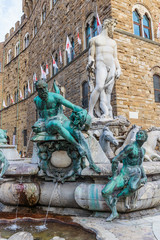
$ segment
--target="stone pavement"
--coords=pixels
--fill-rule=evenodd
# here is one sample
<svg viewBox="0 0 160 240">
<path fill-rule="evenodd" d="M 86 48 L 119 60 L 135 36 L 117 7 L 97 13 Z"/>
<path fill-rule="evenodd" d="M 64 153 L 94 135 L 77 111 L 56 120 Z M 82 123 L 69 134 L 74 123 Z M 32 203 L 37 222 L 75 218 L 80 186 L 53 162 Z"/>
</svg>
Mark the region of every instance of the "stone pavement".
<svg viewBox="0 0 160 240">
<path fill-rule="evenodd" d="M 73 217 L 74 222 L 78 223 L 84 227 L 90 229 L 94 230 L 97 234 L 97 239 L 100 240 L 160 240 L 160 215 L 155 215 L 157 216 L 150 216 L 134 219 L 127 220 L 123 220 L 117 219 L 110 223 L 106 222 L 104 218 L 96 218 L 88 217 L 90 218 L 80 217 Z"/>
</svg>

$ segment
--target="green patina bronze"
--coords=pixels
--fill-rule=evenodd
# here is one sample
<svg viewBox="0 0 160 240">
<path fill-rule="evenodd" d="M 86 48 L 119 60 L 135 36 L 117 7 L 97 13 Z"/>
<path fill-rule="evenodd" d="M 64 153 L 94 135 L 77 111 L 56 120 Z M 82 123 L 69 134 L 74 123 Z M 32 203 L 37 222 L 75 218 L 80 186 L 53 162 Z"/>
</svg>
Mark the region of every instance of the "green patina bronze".
<svg viewBox="0 0 160 240">
<path fill-rule="evenodd" d="M 117 202 L 120 197 L 126 197 L 131 195 L 134 193 L 142 186 L 147 182 L 147 178 L 142 165 L 143 163 L 144 156 L 145 152 L 144 148 L 142 147 L 143 143 L 147 140 L 148 135 L 147 135 L 146 131 L 140 130 L 136 135 L 136 141 L 131 144 L 126 146 L 112 161 L 112 177 L 111 179 L 106 185 L 102 191 L 102 194 L 108 206 L 111 210 L 112 211 L 111 215 L 107 218 L 107 221 L 111 221 L 119 216 L 118 215 L 118 214 L 116 206 Z M 123 162 L 123 166 L 119 174 L 118 173 L 118 164 L 119 160 Z"/>
<path fill-rule="evenodd" d="M 100 169 L 93 162 L 89 147 L 81 131 L 89 128 L 91 122 L 91 118 L 87 113 L 87 111 L 65 99 L 60 93 L 59 88 L 54 81 L 54 85 L 55 93 L 48 91 L 48 87 L 47 83 L 43 80 L 39 80 L 36 84 L 36 89 L 38 92 L 38 96 L 34 100 L 37 109 L 39 113 L 39 118 L 32 128 L 35 134 L 32 140 L 36 142 L 38 146 L 39 150 L 39 156 L 41 161 L 40 166 L 43 171 L 49 176 L 51 176 L 57 181 L 64 181 L 64 179 L 72 176 L 73 175 L 80 175 L 83 166 L 85 156 L 89 162 L 89 166 L 98 173 L 100 173 Z M 50 160 L 52 153 L 59 150 L 63 150 L 67 151 L 68 155 L 72 160 L 72 164 L 67 170 L 61 169 L 56 169 L 51 165 Z M 63 114 L 63 106 L 70 108 L 73 111 L 69 119 Z"/>
<path fill-rule="evenodd" d="M 0 129 L 0 145 L 3 144 L 7 144 L 7 130 Z"/>
<path fill-rule="evenodd" d="M 1 171 L 0 174 L 0 178 L 1 180 L 3 176 L 7 170 L 9 165 L 8 161 L 5 157 L 2 151 L 0 151 L 0 167 Z M 0 129 L 0 145 L 8 144 L 7 143 L 7 130 Z"/>
</svg>

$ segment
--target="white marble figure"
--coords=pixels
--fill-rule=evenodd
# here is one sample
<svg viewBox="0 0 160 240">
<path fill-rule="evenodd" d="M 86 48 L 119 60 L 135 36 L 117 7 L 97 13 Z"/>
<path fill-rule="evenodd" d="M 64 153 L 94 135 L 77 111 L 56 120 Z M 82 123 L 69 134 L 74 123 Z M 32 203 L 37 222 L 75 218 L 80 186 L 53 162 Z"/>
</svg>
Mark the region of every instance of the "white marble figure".
<svg viewBox="0 0 160 240">
<path fill-rule="evenodd" d="M 160 156 L 155 149 L 158 141 L 159 143 L 160 141 L 160 128 L 158 127 L 152 127 L 154 128 L 150 128 L 147 133 L 148 134 L 148 138 L 146 142 L 143 145 L 143 147 L 146 151 L 144 158 L 149 161 L 157 160 L 160 161 Z"/>
<path fill-rule="evenodd" d="M 111 103 L 111 95 L 116 78 L 117 79 L 120 77 L 121 71 L 120 65 L 117 56 L 117 46 L 116 42 L 112 38 L 113 33 L 116 25 L 116 19 L 105 19 L 103 23 L 103 29 L 100 35 L 93 37 L 90 41 L 89 45 L 90 45 L 88 62 L 87 69 L 89 77 L 90 90 L 92 91 L 90 98 L 89 107 L 89 113 L 92 119 L 95 119 L 94 112 L 96 115 L 96 117 L 105 118 L 113 118 L 112 108 Z M 95 72 L 96 83 L 94 88 L 93 84 L 93 76 Z"/>
<path fill-rule="evenodd" d="M 112 149 L 111 148 L 110 143 L 115 144 L 113 145 L 118 146 L 118 142 L 114 136 L 113 135 L 112 131 L 110 131 L 110 130 L 106 125 L 103 129 L 102 134 L 101 134 L 99 142 L 102 148 L 106 155 L 109 159 L 114 158 L 115 156 Z"/>
<path fill-rule="evenodd" d="M 127 135 L 124 142 L 122 146 L 115 151 L 115 155 L 118 155 L 127 145 L 132 143 L 136 140 L 136 136 L 137 132 L 141 129 L 141 127 L 136 125 L 132 125 L 132 126 L 128 131 Z"/>
</svg>

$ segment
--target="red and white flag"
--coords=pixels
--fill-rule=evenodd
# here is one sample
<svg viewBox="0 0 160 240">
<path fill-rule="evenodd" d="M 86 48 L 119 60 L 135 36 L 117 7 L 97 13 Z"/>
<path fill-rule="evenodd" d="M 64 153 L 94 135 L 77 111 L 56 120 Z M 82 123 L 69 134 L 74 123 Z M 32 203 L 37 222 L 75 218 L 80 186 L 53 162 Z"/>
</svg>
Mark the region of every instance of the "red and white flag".
<svg viewBox="0 0 160 240">
<path fill-rule="evenodd" d="M 69 55 L 70 55 L 72 46 L 68 36 L 67 35 L 66 46 L 66 50 L 68 54 Z"/>
<path fill-rule="evenodd" d="M 11 103 L 14 104 L 14 100 L 11 94 Z"/>
<path fill-rule="evenodd" d="M 97 30 L 98 34 L 100 34 L 102 30 L 102 25 L 99 18 L 98 13 L 97 14 Z"/>
<path fill-rule="evenodd" d="M 46 75 L 50 74 L 49 73 L 48 63 L 46 63 Z"/>
<path fill-rule="evenodd" d="M 35 83 L 37 80 L 36 73 L 34 73 L 33 76 L 33 82 Z"/>
<path fill-rule="evenodd" d="M 78 42 L 78 44 L 81 45 L 81 40 L 79 36 L 79 31 L 77 34 Z"/>
<path fill-rule="evenodd" d="M 5 103 L 5 100 L 3 100 L 3 107 L 6 108 L 7 107 Z"/>
<path fill-rule="evenodd" d="M 20 89 L 19 96 L 20 94 L 20 99 L 23 100 L 25 98 L 23 98 L 21 90 Z"/>
<path fill-rule="evenodd" d="M 160 38 L 160 19 L 159 22 L 157 32 L 157 38 Z"/>
<path fill-rule="evenodd" d="M 46 79 L 46 73 L 43 69 L 41 65 L 41 79 Z"/>
<path fill-rule="evenodd" d="M 29 79 L 28 81 L 28 92 L 31 93 L 31 87 L 30 89 Z"/>
<path fill-rule="evenodd" d="M 53 56 L 52 55 L 53 63 L 53 67 L 58 69 L 57 63 L 56 62 Z"/>
<path fill-rule="evenodd" d="M 62 64 L 63 63 L 61 50 L 59 51 L 60 63 Z"/>
</svg>

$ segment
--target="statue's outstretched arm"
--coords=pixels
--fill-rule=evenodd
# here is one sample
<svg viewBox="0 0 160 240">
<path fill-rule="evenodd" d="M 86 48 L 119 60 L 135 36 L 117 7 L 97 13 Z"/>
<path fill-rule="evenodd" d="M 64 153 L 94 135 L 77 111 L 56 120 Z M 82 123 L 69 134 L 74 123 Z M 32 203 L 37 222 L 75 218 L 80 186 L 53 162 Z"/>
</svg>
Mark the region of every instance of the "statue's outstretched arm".
<svg viewBox="0 0 160 240">
<path fill-rule="evenodd" d="M 66 107 L 70 108 L 71 109 L 76 112 L 77 112 L 84 110 L 80 107 L 73 104 L 69 101 L 67 100 L 62 96 L 58 94 L 56 94 L 56 96 L 57 102 L 58 102 Z"/>
</svg>

